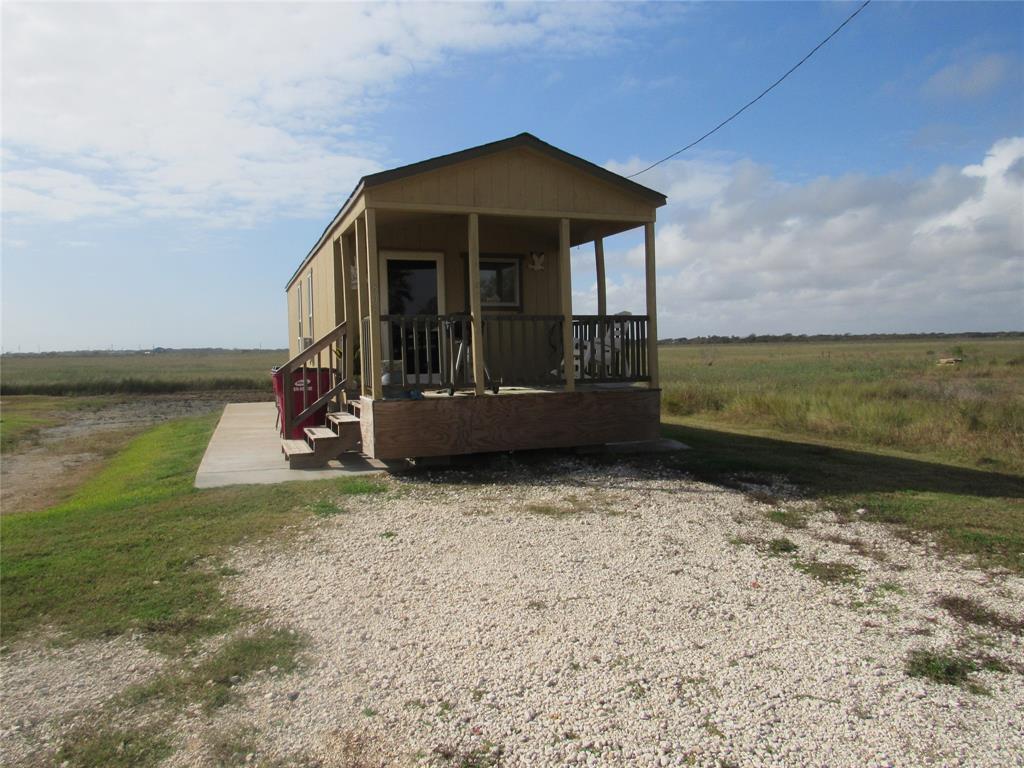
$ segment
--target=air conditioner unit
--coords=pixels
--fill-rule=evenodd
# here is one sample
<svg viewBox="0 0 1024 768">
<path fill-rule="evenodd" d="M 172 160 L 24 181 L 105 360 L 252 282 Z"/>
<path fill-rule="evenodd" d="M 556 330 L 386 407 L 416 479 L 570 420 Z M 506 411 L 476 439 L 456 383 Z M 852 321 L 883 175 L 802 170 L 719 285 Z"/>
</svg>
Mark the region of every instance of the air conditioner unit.
<svg viewBox="0 0 1024 768">
<path fill-rule="evenodd" d="M 307 337 L 303 336 L 298 338 L 298 347 L 300 351 L 304 350 L 313 345 L 313 341 L 314 341 L 312 337 Z"/>
</svg>

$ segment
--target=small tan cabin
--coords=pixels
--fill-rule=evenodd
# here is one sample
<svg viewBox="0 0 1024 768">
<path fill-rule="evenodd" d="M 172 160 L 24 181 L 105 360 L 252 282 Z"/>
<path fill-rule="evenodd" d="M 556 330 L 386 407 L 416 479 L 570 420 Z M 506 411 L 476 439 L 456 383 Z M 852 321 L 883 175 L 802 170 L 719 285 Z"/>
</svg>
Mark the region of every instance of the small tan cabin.
<svg viewBox="0 0 1024 768">
<path fill-rule="evenodd" d="M 283 448 L 294 466 L 316 465 L 342 450 L 357 450 L 377 458 L 406 458 L 649 439 L 657 436 L 659 417 L 654 235 L 656 209 L 666 203 L 666 196 L 525 134 L 364 177 L 289 280 L 287 290 L 290 355 L 284 368 Z M 645 229 L 647 314 L 607 314 L 602 239 L 635 228 Z M 597 286 L 597 315 L 573 314 L 570 247 L 593 243 Z"/>
</svg>

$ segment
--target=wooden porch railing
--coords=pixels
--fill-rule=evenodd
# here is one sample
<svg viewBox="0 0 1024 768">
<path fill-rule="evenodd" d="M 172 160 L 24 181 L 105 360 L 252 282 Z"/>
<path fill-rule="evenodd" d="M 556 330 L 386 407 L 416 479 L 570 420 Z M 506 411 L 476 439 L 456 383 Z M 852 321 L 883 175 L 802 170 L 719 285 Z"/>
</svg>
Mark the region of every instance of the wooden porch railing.
<svg viewBox="0 0 1024 768">
<path fill-rule="evenodd" d="M 447 389 L 450 393 L 472 386 L 471 342 L 472 322 L 469 314 L 427 315 L 389 315 L 381 315 L 381 368 L 385 392 Z M 563 343 L 563 316 L 487 313 L 482 319 L 487 386 L 492 389 L 498 386 L 559 386 L 565 383 Z M 628 383 L 650 381 L 647 345 L 648 317 L 635 315 L 579 315 L 573 317 L 573 335 L 572 376 L 580 383 Z M 364 377 L 369 375 L 368 358 L 361 356 Z M 363 337 L 368 336 L 369 318 L 363 318 Z"/>
<path fill-rule="evenodd" d="M 483 326 L 485 361 L 494 381 L 505 386 L 556 386 L 564 383 L 562 366 L 563 356 L 563 336 L 562 331 L 564 320 L 563 315 L 529 315 L 492 313 L 483 315 Z"/>
<path fill-rule="evenodd" d="M 388 315 L 381 315 L 382 376 L 385 390 L 447 389 L 451 392 L 470 386 L 472 368 L 470 361 L 471 322 L 468 314 L 428 315 Z"/>
<path fill-rule="evenodd" d="M 591 383 L 625 383 L 650 381 L 648 354 L 648 317 L 643 315 L 575 315 L 573 319 L 573 334 L 576 381 Z"/>
<path fill-rule="evenodd" d="M 285 435 L 289 437 L 294 426 L 301 423 L 333 400 L 340 404 L 342 392 L 348 379 L 348 373 L 345 369 L 346 351 L 348 340 L 346 323 L 342 322 L 334 329 L 300 352 L 281 367 L 284 375 L 283 388 L 284 410 L 282 420 Z M 295 399 L 300 396 L 295 391 L 293 372 L 302 370 L 301 409 L 295 415 L 291 415 L 295 409 Z M 328 382 L 325 388 L 321 375 L 323 369 L 329 372 Z M 316 370 L 310 379 L 310 369 Z"/>
</svg>

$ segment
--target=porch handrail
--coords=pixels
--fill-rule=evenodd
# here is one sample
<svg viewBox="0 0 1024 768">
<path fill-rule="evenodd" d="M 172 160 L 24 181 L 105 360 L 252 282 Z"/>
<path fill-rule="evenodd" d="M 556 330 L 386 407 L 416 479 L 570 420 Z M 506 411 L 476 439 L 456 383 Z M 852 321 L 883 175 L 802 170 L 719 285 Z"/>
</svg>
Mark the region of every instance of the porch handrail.
<svg viewBox="0 0 1024 768">
<path fill-rule="evenodd" d="M 343 322 L 286 362 L 281 368 L 284 373 L 283 399 L 285 408 L 281 419 L 286 437 L 290 435 L 294 425 L 301 423 L 340 394 L 348 380 L 349 373 L 345 368 L 347 345 L 347 322 Z M 306 371 L 314 359 L 317 373 L 311 388 L 307 373 L 303 374 L 302 409 L 293 416 L 294 388 L 292 374 L 299 370 Z M 321 386 L 320 371 L 323 367 L 323 359 L 325 352 L 328 360 L 329 386 L 325 391 Z"/>
<path fill-rule="evenodd" d="M 573 315 L 573 335 L 576 381 L 594 383 L 622 383 L 643 382 L 651 380 L 647 343 L 649 320 L 647 315 L 620 314 L 616 315 Z"/>
</svg>

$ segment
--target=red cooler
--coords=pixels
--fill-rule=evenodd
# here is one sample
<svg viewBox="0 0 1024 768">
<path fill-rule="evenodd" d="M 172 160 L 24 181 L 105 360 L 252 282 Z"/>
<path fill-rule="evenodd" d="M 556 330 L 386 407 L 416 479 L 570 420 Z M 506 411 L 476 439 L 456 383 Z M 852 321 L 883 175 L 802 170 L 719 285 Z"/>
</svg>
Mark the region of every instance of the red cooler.
<svg viewBox="0 0 1024 768">
<path fill-rule="evenodd" d="M 331 388 L 331 369 L 310 367 L 293 371 L 290 384 L 292 393 L 291 412 L 292 419 L 309 404 L 314 402 Z M 305 427 L 323 426 L 326 419 L 327 405 L 322 406 L 302 421 L 294 425 L 289 435 L 284 435 L 284 421 L 280 416 L 285 413 L 285 401 L 284 397 L 285 375 L 283 369 L 273 368 L 271 372 L 273 387 L 278 409 L 280 430 L 283 437 L 294 439 L 303 439 Z"/>
</svg>

